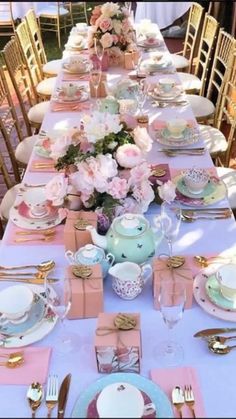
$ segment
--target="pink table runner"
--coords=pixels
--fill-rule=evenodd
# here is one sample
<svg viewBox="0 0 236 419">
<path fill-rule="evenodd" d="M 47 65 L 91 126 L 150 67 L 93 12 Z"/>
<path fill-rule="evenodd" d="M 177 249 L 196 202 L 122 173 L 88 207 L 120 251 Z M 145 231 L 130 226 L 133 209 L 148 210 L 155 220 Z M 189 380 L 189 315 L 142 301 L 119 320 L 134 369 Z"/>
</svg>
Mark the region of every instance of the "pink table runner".
<svg viewBox="0 0 236 419">
<path fill-rule="evenodd" d="M 42 246 L 49 245 L 63 245 L 64 243 L 64 225 L 59 225 L 55 227 L 48 227 L 48 229 L 55 231 L 55 235 L 52 237 L 54 238 L 49 241 L 42 241 L 37 239 L 44 237 L 43 232 L 44 234 L 44 230 L 42 230 L 42 234 L 37 233 L 36 235 L 32 230 L 32 235 L 20 235 L 16 233 L 19 231 L 25 230 L 16 226 L 13 222 L 9 221 L 9 224 L 7 234 L 5 234 L 3 239 L 5 245 L 17 245 L 15 246 L 24 245 L 44 245 Z M 23 238 L 36 239 L 31 241 L 17 242 L 13 241 L 17 238 Z"/>
</svg>

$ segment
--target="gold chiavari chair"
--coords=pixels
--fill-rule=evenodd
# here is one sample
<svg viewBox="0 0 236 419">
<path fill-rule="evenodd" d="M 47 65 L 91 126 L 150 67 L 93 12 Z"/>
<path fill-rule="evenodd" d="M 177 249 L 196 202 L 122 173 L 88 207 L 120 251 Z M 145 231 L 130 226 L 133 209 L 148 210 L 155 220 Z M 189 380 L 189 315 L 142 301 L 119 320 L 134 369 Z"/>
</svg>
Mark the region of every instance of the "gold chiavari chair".
<svg viewBox="0 0 236 419">
<path fill-rule="evenodd" d="M 191 74 L 179 72 L 178 74 L 184 89 L 188 93 L 198 93 L 201 95 L 203 95 L 205 91 L 205 87 L 208 75 L 210 72 L 211 65 L 211 61 L 213 56 L 219 25 L 215 18 L 207 14 L 205 14 L 204 22 L 199 45 L 199 49 L 195 67 L 194 74 Z"/>
<path fill-rule="evenodd" d="M 45 114 L 48 110 L 50 105 L 49 101 L 38 103 L 38 98 L 35 92 L 31 74 L 28 70 L 27 64 L 23 56 L 18 41 L 14 36 L 5 46 L 1 53 L 3 63 L 5 64 L 18 99 L 20 108 L 22 113 L 27 130 L 27 135 L 31 136 L 32 132 L 31 127 L 38 131 L 43 120 Z"/>
<path fill-rule="evenodd" d="M 177 70 L 186 69 L 191 72 L 193 64 L 193 59 L 195 58 L 196 52 L 197 43 L 200 33 L 201 24 L 204 13 L 204 8 L 198 3 L 193 3 L 190 9 L 189 14 L 186 32 L 183 48 L 183 50 L 175 54 L 170 54 L 174 65 Z"/>
<path fill-rule="evenodd" d="M 71 17 L 72 22 L 72 26 L 73 26 L 78 22 L 84 22 L 88 25 L 87 5 L 87 2 L 79 2 L 73 1 L 75 2 L 64 2 L 64 7 L 65 7 L 69 10 Z"/>
<path fill-rule="evenodd" d="M 12 180 L 10 175 L 9 174 L 8 169 L 4 160 L 3 154 L 2 154 L 0 150 L 0 172 L 3 178 L 6 188 L 6 192 L 4 195 L 0 204 L 0 217 L 1 221 L 7 221 L 9 217 L 9 213 L 11 208 L 14 204 L 17 194 L 21 184 L 17 184 Z"/>
<path fill-rule="evenodd" d="M 20 114 L 19 117 L 13 102 L 11 92 L 9 88 L 4 70 L 0 66 L 0 130 L 4 140 L 11 162 L 16 181 L 20 182 L 21 178 L 20 173 L 19 166 L 25 168 L 29 161 L 34 145 L 38 139 L 38 135 L 35 135 L 25 138 L 25 134 L 23 132 L 23 125 L 20 120 Z M 17 144 L 14 144 L 16 136 L 17 133 L 18 140 Z"/>
<path fill-rule="evenodd" d="M 231 57 L 235 50 L 236 45 L 235 40 L 232 36 L 222 30 L 221 29 L 220 34 L 219 42 L 217 45 L 212 66 L 206 97 L 202 96 L 188 94 L 187 98 L 189 101 L 193 111 L 195 117 L 199 123 L 210 123 L 215 126 L 217 121 L 218 115 L 220 108 L 222 97 L 222 95 L 227 78 L 227 70 L 229 63 Z"/>
<path fill-rule="evenodd" d="M 15 26 L 15 21 L 13 17 L 12 6 L 12 2 L 0 2 L 0 36 L 11 36 L 14 34 Z"/>
<path fill-rule="evenodd" d="M 36 94 L 41 98 L 44 99 L 50 98 L 54 90 L 56 81 L 56 77 L 47 78 L 43 81 L 43 75 L 37 59 L 31 38 L 30 38 L 26 21 L 22 21 L 18 26 L 15 32 L 23 55 L 31 77 Z"/>
<path fill-rule="evenodd" d="M 67 30 L 67 28 L 72 26 L 72 21 L 70 12 L 64 7 L 63 2 L 53 2 L 45 8 L 45 10 L 40 11 L 39 16 L 39 22 L 41 31 L 49 31 L 56 32 L 58 41 L 59 48 L 61 48 L 61 29 Z"/>
<path fill-rule="evenodd" d="M 51 77 L 57 75 L 61 68 L 62 63 L 62 59 L 51 60 L 53 61 L 47 61 L 47 59 L 44 47 L 42 40 L 40 28 L 38 24 L 37 18 L 34 9 L 31 9 L 26 13 L 25 18 L 27 25 L 28 31 L 35 53 L 38 63 L 42 78 L 47 77 Z"/>
</svg>

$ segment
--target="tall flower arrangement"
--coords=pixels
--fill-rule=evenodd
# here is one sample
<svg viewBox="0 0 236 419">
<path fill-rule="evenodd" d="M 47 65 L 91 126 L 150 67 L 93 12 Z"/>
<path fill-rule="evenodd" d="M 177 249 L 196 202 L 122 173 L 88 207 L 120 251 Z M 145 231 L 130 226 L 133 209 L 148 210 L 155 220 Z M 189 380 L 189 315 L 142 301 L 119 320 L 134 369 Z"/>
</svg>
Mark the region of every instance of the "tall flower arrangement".
<svg viewBox="0 0 236 419">
<path fill-rule="evenodd" d="M 92 12 L 90 23 L 92 26 L 91 30 L 89 34 L 88 43 L 89 48 L 93 49 L 96 40 L 108 53 L 109 59 L 118 62 L 122 55 L 122 52 L 129 50 L 136 50 L 135 33 L 133 26 L 132 26 L 128 9 L 120 6 L 116 3 L 109 2 L 102 5 L 95 6 Z"/>
</svg>

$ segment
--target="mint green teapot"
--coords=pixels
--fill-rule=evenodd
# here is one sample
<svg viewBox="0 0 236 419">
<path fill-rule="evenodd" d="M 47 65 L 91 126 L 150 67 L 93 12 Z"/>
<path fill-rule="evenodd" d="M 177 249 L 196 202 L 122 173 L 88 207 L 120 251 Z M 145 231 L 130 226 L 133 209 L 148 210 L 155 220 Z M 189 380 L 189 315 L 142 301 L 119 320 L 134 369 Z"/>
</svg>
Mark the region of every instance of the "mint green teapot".
<svg viewBox="0 0 236 419">
<path fill-rule="evenodd" d="M 119 103 L 116 98 L 115 98 L 112 96 L 107 96 L 107 97 L 98 101 L 98 107 L 100 112 L 106 112 L 112 114 L 118 114 L 119 112 Z"/>
<path fill-rule="evenodd" d="M 162 238 L 161 232 L 154 234 L 147 219 L 143 215 L 126 213 L 114 219 L 106 235 L 106 236 L 99 235 L 93 226 L 87 226 L 86 229 L 90 231 L 93 243 L 98 246 L 113 254 L 115 258 L 115 262 L 121 262 L 128 261 L 140 264 L 145 262 L 148 259 L 154 256 L 156 246 L 161 242 Z"/>
</svg>

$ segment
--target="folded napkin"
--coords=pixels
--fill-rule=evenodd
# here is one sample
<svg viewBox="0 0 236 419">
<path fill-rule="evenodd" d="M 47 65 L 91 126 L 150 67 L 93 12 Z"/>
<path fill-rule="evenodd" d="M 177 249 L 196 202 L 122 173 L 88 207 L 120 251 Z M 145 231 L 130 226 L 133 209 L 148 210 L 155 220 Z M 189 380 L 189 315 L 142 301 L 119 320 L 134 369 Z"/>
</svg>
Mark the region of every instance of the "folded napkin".
<svg viewBox="0 0 236 419">
<path fill-rule="evenodd" d="M 51 111 L 56 112 L 67 112 L 80 111 L 89 110 L 91 107 L 91 103 L 89 102 L 75 103 L 77 102 L 71 103 L 59 103 L 51 102 Z"/>
<path fill-rule="evenodd" d="M 19 228 L 10 221 L 9 220 L 7 232 L 4 234 L 3 241 L 5 245 L 17 245 L 15 246 L 24 245 L 30 245 L 28 246 L 40 245 L 40 244 L 44 246 L 47 245 L 63 245 L 64 243 L 64 225 L 59 225 L 55 227 L 52 227 L 48 226 L 48 229 L 54 229 L 52 230 L 56 232 L 55 233 L 53 237 L 50 241 L 42 241 L 37 239 L 44 237 L 44 230 L 42 230 L 42 234 L 39 234 L 39 230 L 36 235 L 32 230 L 32 234 L 23 235 L 17 234 L 16 233 L 23 230 L 22 228 Z M 32 241 L 17 242 L 13 241 L 17 238 L 20 238 L 31 239 Z M 30 230 L 25 230 L 28 231 Z"/>
<path fill-rule="evenodd" d="M 31 172 L 55 172 L 57 171 L 54 166 L 55 162 L 51 159 L 45 159 L 41 158 L 39 159 L 33 159 L 30 163 L 28 170 Z M 37 166 L 37 164 L 41 165 L 41 164 L 46 166 L 39 167 L 41 166 Z"/>
<path fill-rule="evenodd" d="M 171 401 L 171 397 L 172 389 L 176 386 L 180 386 L 183 390 L 185 385 L 191 385 L 194 394 L 195 400 L 195 404 L 194 408 L 196 416 L 196 418 L 205 418 L 207 417 L 205 412 L 202 394 L 198 377 L 197 372 L 193 367 L 189 367 L 185 366 L 185 367 L 168 368 L 162 369 L 157 368 L 150 371 L 150 376 L 153 381 L 163 389 Z M 188 418 L 192 417 L 191 411 L 190 411 L 188 406 L 185 404 L 182 409 L 183 418 Z M 179 418 L 179 414 L 175 408 L 173 408 L 176 417 Z"/>
<path fill-rule="evenodd" d="M 90 79 L 90 75 L 88 73 L 84 74 L 79 74 L 65 73 L 64 71 L 62 81 L 79 81 L 77 80 L 89 81 Z"/>
<path fill-rule="evenodd" d="M 12 384 L 15 385 L 30 385 L 32 382 L 37 381 L 42 384 L 46 382 L 48 371 L 49 364 L 51 353 L 51 348 L 47 347 L 22 347 L 24 348 L 4 349 L 0 349 L 0 355 L 5 354 L 9 354 L 13 352 L 24 352 L 24 363 L 19 367 L 12 369 L 1 365 L 0 381 L 0 385 Z M 1 362 L 3 362 L 8 359 L 5 357 L 0 358 Z"/>
</svg>

